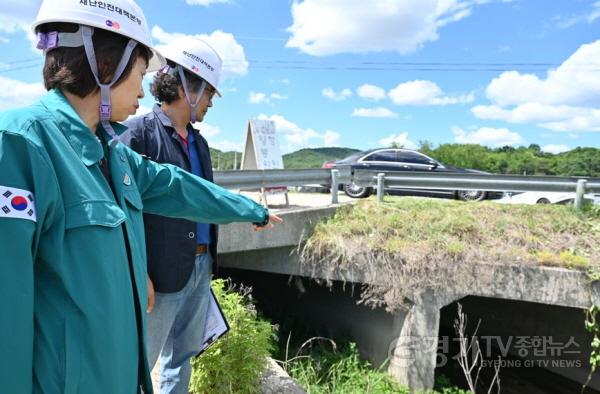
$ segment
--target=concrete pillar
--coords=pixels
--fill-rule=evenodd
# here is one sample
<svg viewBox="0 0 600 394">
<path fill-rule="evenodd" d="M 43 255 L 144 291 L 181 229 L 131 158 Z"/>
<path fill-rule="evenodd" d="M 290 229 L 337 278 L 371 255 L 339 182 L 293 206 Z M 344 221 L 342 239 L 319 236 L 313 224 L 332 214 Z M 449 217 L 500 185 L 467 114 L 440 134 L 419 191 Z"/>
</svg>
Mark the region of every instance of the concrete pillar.
<svg viewBox="0 0 600 394">
<path fill-rule="evenodd" d="M 440 314 L 440 309 L 432 291 L 428 290 L 416 298 L 404 321 L 399 337 L 390 347 L 390 363 L 387 371 L 401 384 L 409 386 L 413 390 L 425 390 L 432 389 L 434 385 L 434 375 L 436 363 Z"/>
</svg>

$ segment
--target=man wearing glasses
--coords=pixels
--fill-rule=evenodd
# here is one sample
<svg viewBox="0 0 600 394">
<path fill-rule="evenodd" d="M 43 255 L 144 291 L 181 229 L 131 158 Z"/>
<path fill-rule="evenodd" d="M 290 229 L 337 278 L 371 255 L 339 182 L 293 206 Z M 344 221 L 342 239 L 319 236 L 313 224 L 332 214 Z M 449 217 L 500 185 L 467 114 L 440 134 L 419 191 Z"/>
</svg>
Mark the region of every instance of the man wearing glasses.
<svg viewBox="0 0 600 394">
<path fill-rule="evenodd" d="M 216 225 L 144 214 L 148 262 L 148 293 L 155 296 L 154 307 L 149 296 L 147 348 L 149 367 L 152 368 L 160 355 L 160 393 L 187 393 L 191 372 L 190 358 L 198 353 L 202 344 L 209 297 L 210 279 L 216 265 L 217 235 Z M 207 180 L 214 181 L 208 143 L 194 126 L 201 122 L 212 104 L 213 94 L 221 95 L 217 89 L 223 61 L 213 48 L 201 39 L 177 41 L 162 51 L 167 61 L 167 66 L 156 74 L 151 85 L 151 91 L 157 102 L 152 112 L 129 120 L 124 124 L 130 129 L 119 138 L 134 150 L 157 162 L 173 164 Z"/>
</svg>

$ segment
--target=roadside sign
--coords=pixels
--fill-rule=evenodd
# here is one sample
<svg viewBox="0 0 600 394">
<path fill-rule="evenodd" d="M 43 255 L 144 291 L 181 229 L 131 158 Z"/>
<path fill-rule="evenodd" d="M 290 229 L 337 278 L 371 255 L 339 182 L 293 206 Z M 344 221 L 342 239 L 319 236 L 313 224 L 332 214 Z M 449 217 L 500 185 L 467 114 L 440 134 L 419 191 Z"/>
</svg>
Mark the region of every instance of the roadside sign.
<svg viewBox="0 0 600 394">
<path fill-rule="evenodd" d="M 260 170 L 277 169 L 283 169 L 284 167 L 279 142 L 277 138 L 276 127 L 273 121 L 268 120 L 250 119 L 248 124 L 242 157 L 241 170 L 247 170 L 256 169 Z M 287 186 L 276 186 L 278 187 L 261 188 L 261 194 L 264 205 L 268 206 L 267 199 L 267 194 L 285 193 L 286 206 L 289 205 L 288 192 Z"/>
</svg>

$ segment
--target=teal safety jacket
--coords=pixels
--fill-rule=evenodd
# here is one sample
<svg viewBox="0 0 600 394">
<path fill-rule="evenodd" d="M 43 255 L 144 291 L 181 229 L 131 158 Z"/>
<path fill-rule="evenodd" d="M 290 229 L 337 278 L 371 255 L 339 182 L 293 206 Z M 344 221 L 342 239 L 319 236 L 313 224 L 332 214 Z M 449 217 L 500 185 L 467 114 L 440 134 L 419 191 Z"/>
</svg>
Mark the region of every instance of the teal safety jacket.
<svg viewBox="0 0 600 394">
<path fill-rule="evenodd" d="M 98 163 L 105 156 L 102 144 L 79 117 L 61 92 L 53 90 L 31 107 L 0 114 L 0 298 L 5 306 L 0 311 L 0 392 L 19 394 L 34 393 L 130 394 L 139 392 L 141 385 L 146 394 L 152 391 L 144 344 L 144 326 L 147 297 L 146 253 L 142 212 L 209 223 L 226 223 L 235 221 L 262 222 L 268 214 L 262 206 L 173 166 L 157 164 L 142 157 L 120 143 L 113 143 L 108 151 L 112 191 Z M 114 123 L 114 129 L 121 133 L 124 127 Z M 100 127 L 96 134 L 104 138 L 105 132 Z"/>
</svg>

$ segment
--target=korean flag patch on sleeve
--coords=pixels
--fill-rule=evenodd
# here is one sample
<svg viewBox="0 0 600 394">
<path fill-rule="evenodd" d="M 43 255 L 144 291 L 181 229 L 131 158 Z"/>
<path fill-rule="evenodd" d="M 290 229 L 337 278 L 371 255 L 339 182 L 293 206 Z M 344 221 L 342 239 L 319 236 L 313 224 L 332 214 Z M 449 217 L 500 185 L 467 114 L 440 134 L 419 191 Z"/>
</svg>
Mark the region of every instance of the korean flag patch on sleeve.
<svg viewBox="0 0 600 394">
<path fill-rule="evenodd" d="M 0 185 L 0 219 L 5 218 L 12 218 L 30 220 L 36 223 L 36 212 L 33 193 L 29 191 L 17 188 L 7 187 Z"/>
</svg>

